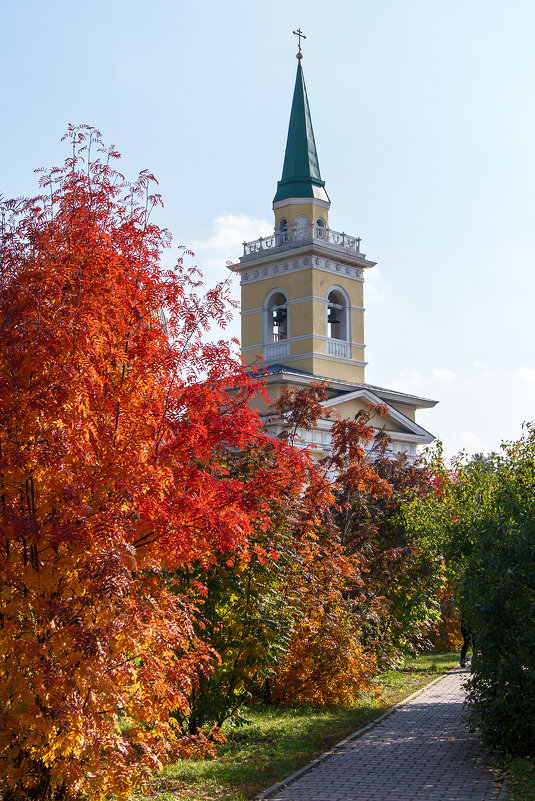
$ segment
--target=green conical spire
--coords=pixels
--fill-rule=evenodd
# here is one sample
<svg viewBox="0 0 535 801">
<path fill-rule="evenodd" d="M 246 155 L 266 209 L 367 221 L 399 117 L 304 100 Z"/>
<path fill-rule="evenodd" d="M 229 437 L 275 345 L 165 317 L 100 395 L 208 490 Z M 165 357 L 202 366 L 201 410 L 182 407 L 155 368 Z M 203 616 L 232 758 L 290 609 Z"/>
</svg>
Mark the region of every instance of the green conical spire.
<svg viewBox="0 0 535 801">
<path fill-rule="evenodd" d="M 301 62 L 298 55 L 298 65 L 288 132 L 282 177 L 278 184 L 277 191 L 273 203 L 290 198 L 315 198 L 328 201 L 328 197 L 324 188 L 324 182 L 321 178 L 310 112 Z"/>
</svg>

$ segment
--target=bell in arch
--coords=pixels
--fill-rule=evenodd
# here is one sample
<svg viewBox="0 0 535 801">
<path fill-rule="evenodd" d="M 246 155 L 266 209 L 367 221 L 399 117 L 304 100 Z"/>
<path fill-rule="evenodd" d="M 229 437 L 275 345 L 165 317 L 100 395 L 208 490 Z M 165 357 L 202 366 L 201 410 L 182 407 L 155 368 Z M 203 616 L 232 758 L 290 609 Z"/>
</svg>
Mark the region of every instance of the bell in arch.
<svg viewBox="0 0 535 801">
<path fill-rule="evenodd" d="M 333 325 L 340 324 L 341 320 L 338 317 L 336 308 L 334 306 L 330 306 L 332 307 L 329 307 L 328 316 L 327 320 L 330 325 Z"/>
</svg>

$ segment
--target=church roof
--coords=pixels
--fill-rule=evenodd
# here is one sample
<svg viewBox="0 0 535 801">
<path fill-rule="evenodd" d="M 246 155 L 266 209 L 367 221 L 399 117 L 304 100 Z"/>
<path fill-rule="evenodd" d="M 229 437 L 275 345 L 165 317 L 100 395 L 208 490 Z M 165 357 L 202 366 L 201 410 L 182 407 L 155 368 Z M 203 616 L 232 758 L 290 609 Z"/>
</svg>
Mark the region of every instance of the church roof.
<svg viewBox="0 0 535 801">
<path fill-rule="evenodd" d="M 388 404 L 393 402 L 421 408 L 431 408 L 437 405 L 437 401 L 423 397 L 366 383 L 356 383 L 345 380 L 337 379 L 314 375 L 310 372 L 281 363 L 262 365 L 259 369 L 259 377 L 279 376 L 285 374 L 303 378 L 301 383 L 308 384 L 312 378 L 315 382 L 324 382 L 329 386 L 330 402 L 339 403 L 347 399 L 355 393 L 366 391 L 371 393 Z"/>
<path fill-rule="evenodd" d="M 324 187 L 325 182 L 321 178 L 310 112 L 302 67 L 299 58 L 287 139 L 282 176 L 273 201 L 274 203 L 291 198 L 315 198 L 328 201 L 328 197 Z"/>
<path fill-rule="evenodd" d="M 419 444 L 430 444 L 435 437 L 404 413 L 403 409 L 433 407 L 438 402 L 428 399 L 364 383 L 355 383 L 319 377 L 309 372 L 281 364 L 273 364 L 264 366 L 259 377 L 264 377 L 268 384 L 279 381 L 284 385 L 292 386 L 298 384 L 306 387 L 313 381 L 325 381 L 327 385 L 328 400 L 322 401 L 322 407 L 338 409 L 343 417 L 348 416 L 347 406 L 359 401 L 365 404 L 383 403 L 387 407 L 390 424 L 386 424 L 386 431 L 393 440 Z M 355 413 L 353 408 L 349 417 Z"/>
</svg>

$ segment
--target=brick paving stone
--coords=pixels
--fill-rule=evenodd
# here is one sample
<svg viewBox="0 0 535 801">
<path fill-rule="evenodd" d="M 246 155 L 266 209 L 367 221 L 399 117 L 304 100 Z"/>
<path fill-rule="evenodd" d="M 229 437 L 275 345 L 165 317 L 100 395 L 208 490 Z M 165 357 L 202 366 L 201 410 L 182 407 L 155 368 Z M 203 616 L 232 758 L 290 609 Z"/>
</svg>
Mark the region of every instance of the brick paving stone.
<svg viewBox="0 0 535 801">
<path fill-rule="evenodd" d="M 283 787 L 277 785 L 256 798 L 272 801 L 495 801 L 505 797 L 506 789 L 489 766 L 489 755 L 469 731 L 463 715 L 464 681 L 467 676 L 466 670 L 457 669 L 430 685 L 421 693 L 370 727 L 358 738 L 347 741 L 319 763 L 315 763 Z"/>
</svg>

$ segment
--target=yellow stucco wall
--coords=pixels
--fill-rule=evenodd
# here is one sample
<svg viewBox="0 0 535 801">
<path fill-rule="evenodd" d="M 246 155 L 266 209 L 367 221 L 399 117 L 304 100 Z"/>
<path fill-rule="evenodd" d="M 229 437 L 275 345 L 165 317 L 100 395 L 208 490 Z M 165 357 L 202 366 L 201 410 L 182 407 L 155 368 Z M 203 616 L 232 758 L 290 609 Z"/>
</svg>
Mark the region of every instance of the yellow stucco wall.
<svg viewBox="0 0 535 801">
<path fill-rule="evenodd" d="M 350 300 L 351 305 L 359 308 L 363 308 L 363 282 L 349 277 L 340 272 L 329 273 L 322 270 L 313 270 L 312 289 L 312 294 L 318 297 L 326 298 L 329 291 L 332 287 L 339 286 L 346 292 Z"/>
<path fill-rule="evenodd" d="M 414 422 L 416 422 L 416 409 L 414 406 L 410 406 L 392 402 L 390 400 L 390 405 L 398 411 Z"/>
<path fill-rule="evenodd" d="M 288 296 L 290 300 L 312 295 L 313 291 L 311 268 L 294 272 L 282 272 L 251 283 L 243 283 L 241 289 L 241 306 L 242 310 L 261 308 L 268 293 L 275 289 L 282 289 Z"/>
<path fill-rule="evenodd" d="M 283 388 L 282 384 L 276 383 L 278 384 L 271 384 L 265 388 L 269 399 L 269 403 L 260 395 L 255 396 L 249 403 L 250 407 L 257 410 L 261 413 L 267 411 L 270 405 L 276 401 L 281 395 Z"/>
<path fill-rule="evenodd" d="M 248 347 L 262 343 L 263 335 L 263 319 L 262 312 L 256 312 L 241 316 L 242 320 L 241 327 L 242 331 L 241 342 L 242 347 Z"/>
<path fill-rule="evenodd" d="M 361 409 L 367 406 L 368 402 L 362 398 L 358 398 L 337 404 L 334 408 L 340 413 L 343 418 L 352 418 Z M 371 423 L 378 428 L 385 426 L 387 430 L 406 433 L 406 429 L 390 417 L 374 417 Z"/>
<path fill-rule="evenodd" d="M 246 347 L 261 343 L 263 334 L 263 305 L 268 294 L 274 290 L 279 289 L 286 293 L 290 303 L 289 316 L 289 337 L 302 336 L 311 332 L 315 335 L 326 336 L 326 301 L 329 290 L 333 287 L 339 286 L 346 291 L 352 307 L 358 307 L 351 310 L 351 340 L 362 345 L 364 341 L 364 314 L 361 310 L 363 302 L 362 282 L 353 280 L 341 275 L 332 275 L 312 268 L 294 273 L 281 273 L 253 283 L 242 285 L 242 310 L 252 310 L 246 314 L 242 314 L 242 345 Z M 353 358 L 361 359 L 361 356 L 353 354 Z M 325 352 L 324 344 L 319 350 Z"/>
<path fill-rule="evenodd" d="M 348 381 L 354 383 L 364 383 L 364 367 L 356 364 L 349 364 L 334 360 L 321 359 L 321 357 L 314 358 L 312 368 L 306 368 L 315 375 L 323 377 Z M 291 366 L 296 366 L 294 362 Z"/>
<path fill-rule="evenodd" d="M 288 204 L 275 209 L 274 211 L 275 217 L 275 228 L 277 228 L 279 221 L 285 218 L 291 226 L 298 215 L 303 215 L 307 217 L 309 221 L 315 221 L 319 218 L 323 219 L 328 227 L 329 223 L 328 218 L 328 208 L 316 203 L 312 201 L 308 203 L 298 204 Z"/>
</svg>

